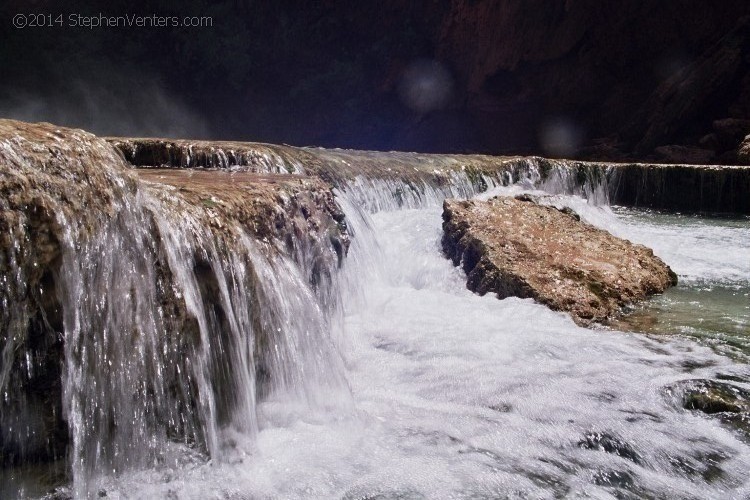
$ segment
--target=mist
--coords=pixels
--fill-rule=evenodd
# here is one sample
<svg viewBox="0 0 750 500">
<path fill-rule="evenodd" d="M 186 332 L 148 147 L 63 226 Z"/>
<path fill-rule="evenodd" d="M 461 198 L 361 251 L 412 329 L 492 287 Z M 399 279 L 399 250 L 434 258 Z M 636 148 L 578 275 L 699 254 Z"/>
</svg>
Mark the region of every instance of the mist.
<svg viewBox="0 0 750 500">
<path fill-rule="evenodd" d="M 78 79 L 58 83 L 54 91 L 22 89 L 7 89 L 0 94 L 0 116 L 30 122 L 44 121 L 64 126 L 83 129 L 104 136 L 122 136 L 207 139 L 211 136 L 206 120 L 173 92 L 168 91 L 157 78 L 143 75 L 123 75 L 116 73 L 108 73 L 93 81 Z"/>
</svg>

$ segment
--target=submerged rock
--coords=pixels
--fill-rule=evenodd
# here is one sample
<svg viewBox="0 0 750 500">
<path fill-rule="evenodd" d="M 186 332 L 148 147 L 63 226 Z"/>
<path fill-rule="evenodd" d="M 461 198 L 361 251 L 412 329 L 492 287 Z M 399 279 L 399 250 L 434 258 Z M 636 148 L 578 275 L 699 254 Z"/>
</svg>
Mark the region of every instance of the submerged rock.
<svg viewBox="0 0 750 500">
<path fill-rule="evenodd" d="M 642 460 L 638 453 L 634 450 L 630 444 L 611 434 L 604 432 L 595 432 L 593 431 L 588 433 L 578 442 L 578 446 L 583 449 L 600 451 L 619 456 L 640 465 Z"/>
<path fill-rule="evenodd" d="M 456 265 L 461 264 L 466 272 L 468 288 L 480 294 L 495 292 L 500 299 L 512 296 L 534 299 L 555 310 L 568 312 L 577 323 L 584 325 L 605 320 L 617 314 L 622 307 L 663 291 L 677 282 L 676 275 L 650 249 L 613 236 L 582 221 L 571 211 L 541 205 L 528 195 L 517 198 L 497 197 L 487 201 L 445 201 L 443 215 L 443 250 Z"/>
<path fill-rule="evenodd" d="M 703 379 L 684 380 L 666 389 L 667 393 L 677 397 L 677 401 L 684 409 L 701 412 L 718 418 L 726 425 L 741 432 L 750 438 L 750 391 L 736 385 L 714 380 Z"/>
<path fill-rule="evenodd" d="M 683 408 L 691 410 L 697 410 L 707 414 L 724 413 L 735 413 L 750 412 L 750 391 L 741 388 L 727 383 L 709 380 L 691 380 L 680 384 L 683 391 Z"/>
</svg>

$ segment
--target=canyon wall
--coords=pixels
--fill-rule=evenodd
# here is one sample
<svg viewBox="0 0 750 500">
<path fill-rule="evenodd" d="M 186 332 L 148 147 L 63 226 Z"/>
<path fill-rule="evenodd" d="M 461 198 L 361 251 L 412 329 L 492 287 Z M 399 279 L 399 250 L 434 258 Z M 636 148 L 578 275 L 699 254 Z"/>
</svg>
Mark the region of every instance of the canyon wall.
<svg viewBox="0 0 750 500">
<path fill-rule="evenodd" d="M 59 30 L 18 31 L 9 24 L 1 27 L 0 62 L 15 69 L 0 84 L 0 112 L 5 116 L 72 125 L 103 135 L 149 134 L 174 137 L 223 138 L 362 149 L 538 155 L 595 160 L 707 164 L 734 164 L 745 160 L 736 154 L 740 140 L 750 132 L 750 84 L 748 36 L 749 3 L 741 0 L 723 0 L 720 6 L 700 0 L 660 2 L 637 0 L 608 4 L 591 0 L 483 0 L 350 2 L 341 0 L 310 2 L 298 0 L 271 3 L 225 0 L 207 6 L 154 4 L 148 1 L 110 1 L 107 14 L 136 13 L 212 16 L 214 24 L 210 29 L 190 29 L 128 30 L 67 30 L 62 45 Z M 60 7 L 48 0 L 33 3 L 14 0 L 0 7 L 2 15 L 10 20 L 16 12 L 57 12 Z M 441 83 L 440 98 L 413 101 L 408 88 L 421 82 Z M 87 12 L 77 1 L 67 7 Z"/>
</svg>

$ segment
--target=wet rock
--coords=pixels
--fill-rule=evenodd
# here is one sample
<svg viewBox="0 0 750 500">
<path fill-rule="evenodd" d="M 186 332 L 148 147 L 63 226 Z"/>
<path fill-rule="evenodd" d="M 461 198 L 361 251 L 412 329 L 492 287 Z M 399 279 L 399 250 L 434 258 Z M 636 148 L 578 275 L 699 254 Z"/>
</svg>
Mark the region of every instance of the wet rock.
<svg viewBox="0 0 750 500">
<path fill-rule="evenodd" d="M 632 496 L 627 493 L 635 488 L 635 481 L 632 474 L 627 471 L 621 471 L 606 469 L 596 470 L 593 476 L 593 482 L 598 485 L 613 488 L 623 489 L 625 494 L 620 498 L 640 498 L 637 496 Z"/>
<path fill-rule="evenodd" d="M 668 393 L 675 394 L 683 408 L 694 411 L 699 411 L 718 418 L 726 425 L 741 432 L 746 438 L 750 438 L 750 391 L 733 384 L 712 380 L 697 379 L 683 381 L 667 389 Z"/>
<path fill-rule="evenodd" d="M 218 235 L 236 237 L 238 230 L 247 231 L 257 238 L 277 243 L 279 250 L 293 254 L 301 251 L 305 243 L 313 245 L 320 240 L 328 242 L 333 250 L 338 264 L 343 260 L 349 245 L 349 237 L 343 212 L 335 202 L 330 187 L 319 179 L 301 175 L 263 174 L 215 170 L 163 169 L 152 168 L 135 170 L 134 174 L 143 182 L 140 187 L 167 204 L 174 205 L 175 210 L 191 211 Z M 323 252 L 315 256 L 327 261 L 330 252 Z"/>
<path fill-rule="evenodd" d="M 75 255 L 90 257 L 90 267 L 103 266 L 105 275 L 113 263 L 101 258 L 108 246 L 105 237 L 122 236 L 122 252 L 133 251 L 154 270 L 140 274 L 153 281 L 138 285 L 153 292 L 146 305 L 159 311 L 154 321 L 161 336 L 155 356 L 171 356 L 158 384 L 143 391 L 164 391 L 161 408 L 152 409 L 151 416 L 164 420 L 167 435 L 176 440 L 200 443 L 204 436 L 192 424 L 198 403 L 198 389 L 191 379 L 191 355 L 200 343 L 198 320 L 186 303 L 170 260 L 166 231 L 185 226 L 205 248 L 183 241 L 192 254 L 184 255 L 185 264 L 197 281 L 202 308 L 209 312 L 217 333 L 229 331 L 227 314 L 223 307 L 217 279 L 228 271 L 230 259 L 240 260 L 247 271 L 239 285 L 248 291 L 257 309 L 265 298 L 243 238 L 250 238 L 269 260 L 281 254 L 295 261 L 312 287 L 322 295 L 330 293 L 331 274 L 345 256 L 350 241 L 344 216 L 335 202 L 329 185 L 314 177 L 203 170 L 135 170 L 111 144 L 84 131 L 0 119 L 0 305 L 0 383 L 0 467 L 21 463 L 53 461 L 67 456 L 70 434 L 61 397 L 66 338 L 60 284 L 66 254 L 68 265 L 76 266 Z M 255 349 L 262 352 L 276 328 L 268 315 L 253 325 Z M 131 295 L 146 291 L 134 290 L 122 296 L 105 296 L 106 301 L 133 302 L 127 317 L 145 315 Z M 220 374 L 233 370 L 231 362 L 217 354 L 214 370 Z M 96 315 L 83 319 L 92 323 L 90 342 L 105 329 Z M 127 371 L 127 361 L 107 358 L 115 373 Z M 218 391 L 232 392 L 233 388 L 220 386 L 230 377 L 215 376 Z M 210 341 L 228 351 L 225 338 L 219 335 Z M 264 380 L 262 363 L 258 362 L 258 380 Z M 217 408 L 218 419 L 232 408 Z M 130 329 L 125 327 L 115 334 L 127 337 Z M 101 376 L 104 385 L 116 376 Z M 94 365 L 107 366 L 102 360 L 93 360 Z M 103 402 L 104 412 L 115 410 Z M 131 234 L 145 235 L 143 242 Z"/>
<path fill-rule="evenodd" d="M 288 174 L 303 173 L 303 167 L 288 151 L 293 148 L 274 145 L 225 141 L 195 141 L 153 138 L 106 138 L 108 142 L 121 152 L 126 161 L 133 166 L 144 168 L 173 168 L 238 169 L 247 172 L 270 174 L 275 173 Z"/>
<path fill-rule="evenodd" d="M 722 413 L 726 412 L 735 413 L 750 412 L 750 391 L 726 383 L 709 380 L 695 380 L 685 383 L 683 402 L 683 407 L 690 410 L 697 410 L 709 414 Z"/>
<path fill-rule="evenodd" d="M 635 450 L 627 443 L 614 436 L 607 433 L 596 432 L 592 432 L 587 434 L 582 440 L 578 442 L 578 446 L 584 449 L 601 451 L 619 456 L 640 465 L 642 460 Z"/>
<path fill-rule="evenodd" d="M 135 187 L 134 179 L 125 174 L 127 167 L 118 153 L 103 141 L 81 130 L 66 129 L 49 124 L 32 124 L 0 119 L 0 305 L 0 371 L 7 373 L 0 391 L 5 395 L 0 402 L 0 466 L 22 462 L 41 462 L 65 457 L 69 437 L 61 400 L 63 347 L 62 311 L 57 291 L 63 231 L 69 231 L 72 238 L 88 240 L 96 231 L 93 214 L 111 217 L 115 211 L 112 199 Z M 64 229 L 61 220 L 76 221 Z"/>
<path fill-rule="evenodd" d="M 512 296 L 534 299 L 555 310 L 568 312 L 577 323 L 584 325 L 605 320 L 617 314 L 622 307 L 662 291 L 676 283 L 676 275 L 648 248 L 617 238 L 578 219 L 577 215 L 535 203 L 531 198 L 516 199 L 505 197 L 497 197 L 487 201 L 445 201 L 443 209 L 443 250 L 456 265 L 461 264 L 466 272 L 468 288 L 480 294 L 495 292 L 500 299 Z"/>
<path fill-rule="evenodd" d="M 726 475 L 722 465 L 732 456 L 723 451 L 715 450 L 717 451 L 697 451 L 691 456 L 668 456 L 667 459 L 672 468 L 679 473 L 692 477 L 700 478 L 709 483 L 713 483 L 722 480 Z"/>
</svg>

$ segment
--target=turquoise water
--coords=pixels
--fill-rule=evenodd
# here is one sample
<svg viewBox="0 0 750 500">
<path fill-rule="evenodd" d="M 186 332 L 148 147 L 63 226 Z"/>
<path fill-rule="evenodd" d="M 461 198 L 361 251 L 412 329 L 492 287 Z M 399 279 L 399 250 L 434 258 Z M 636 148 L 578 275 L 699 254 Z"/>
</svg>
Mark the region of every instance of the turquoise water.
<svg viewBox="0 0 750 500">
<path fill-rule="evenodd" d="M 651 246 L 657 254 L 679 274 L 678 285 L 636 307 L 613 326 L 651 334 L 688 336 L 727 354 L 750 360 L 750 218 L 702 215 L 672 214 L 615 207 L 613 211 L 619 223 L 614 232 Z"/>
</svg>

